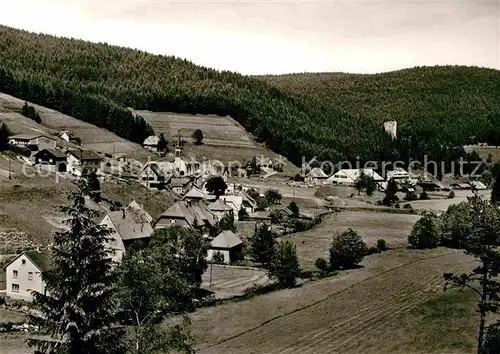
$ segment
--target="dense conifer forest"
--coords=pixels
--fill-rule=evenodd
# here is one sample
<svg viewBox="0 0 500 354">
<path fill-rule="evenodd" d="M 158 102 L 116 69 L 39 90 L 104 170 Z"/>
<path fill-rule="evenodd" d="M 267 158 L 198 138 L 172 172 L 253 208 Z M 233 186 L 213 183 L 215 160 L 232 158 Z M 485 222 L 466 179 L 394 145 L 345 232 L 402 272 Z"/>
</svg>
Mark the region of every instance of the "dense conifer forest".
<svg viewBox="0 0 500 354">
<path fill-rule="evenodd" d="M 471 142 L 471 137 L 496 143 L 500 141 L 500 71 L 461 67 L 438 67 L 418 68 L 377 75 L 323 74 L 305 74 L 256 78 L 229 72 L 212 70 L 174 57 L 154 55 L 137 50 L 31 33 L 0 25 L 0 91 L 59 111 L 110 130 L 125 138 L 139 143 L 153 131 L 141 117 L 133 115 L 128 108 L 187 113 L 230 115 L 273 150 L 300 164 L 303 157 L 334 161 L 353 160 L 389 160 L 419 158 L 427 152 L 432 158 L 449 160 L 465 153 L 453 147 Z M 385 120 L 398 120 L 398 139 L 394 142 L 382 129 Z"/>
</svg>

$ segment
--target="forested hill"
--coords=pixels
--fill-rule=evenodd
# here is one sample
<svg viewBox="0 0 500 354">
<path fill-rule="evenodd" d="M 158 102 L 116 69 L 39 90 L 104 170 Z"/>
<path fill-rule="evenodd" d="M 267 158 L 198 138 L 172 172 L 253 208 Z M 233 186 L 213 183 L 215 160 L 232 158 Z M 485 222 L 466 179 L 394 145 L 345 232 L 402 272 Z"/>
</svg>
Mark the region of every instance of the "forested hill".
<svg viewBox="0 0 500 354">
<path fill-rule="evenodd" d="M 420 144 L 413 142 L 415 149 L 426 150 L 426 145 L 437 143 L 432 141 L 438 139 L 443 144 L 457 145 L 466 142 L 470 136 L 475 136 L 478 141 L 500 144 L 500 71 L 475 67 L 455 66 L 437 66 L 435 67 L 420 67 L 379 74 L 313 73 L 260 76 L 258 78 L 290 93 L 299 94 L 319 99 L 341 108 L 350 114 L 361 117 L 363 121 L 376 121 L 381 123 L 388 120 L 396 120 L 398 124 L 398 135 L 408 140 L 421 140 Z"/>
<path fill-rule="evenodd" d="M 309 84 L 280 87 L 275 85 L 282 77 L 271 78 L 271 82 L 230 72 L 222 72 L 202 67 L 173 57 L 154 55 L 132 49 L 32 33 L 0 26 L 0 91 L 52 108 L 108 129 L 132 141 L 139 142 L 151 133 L 151 129 L 142 118 L 133 116 L 127 108 L 188 113 L 230 115 L 273 150 L 300 164 L 303 156 L 336 161 L 355 158 L 379 160 L 405 158 L 409 150 L 413 154 L 431 151 L 438 145 L 450 146 L 463 143 L 469 135 L 485 136 L 492 124 L 496 126 L 499 109 L 500 75 L 495 71 L 459 68 L 432 68 L 411 70 L 377 76 L 377 80 L 361 76 L 345 76 L 343 86 L 324 94 L 321 89 L 316 90 L 314 80 L 308 80 Z M 394 142 L 383 132 L 382 122 L 393 118 L 400 122 L 402 139 Z M 415 139 L 404 139 L 411 134 Z M 296 92 L 295 87 L 304 87 Z"/>
</svg>

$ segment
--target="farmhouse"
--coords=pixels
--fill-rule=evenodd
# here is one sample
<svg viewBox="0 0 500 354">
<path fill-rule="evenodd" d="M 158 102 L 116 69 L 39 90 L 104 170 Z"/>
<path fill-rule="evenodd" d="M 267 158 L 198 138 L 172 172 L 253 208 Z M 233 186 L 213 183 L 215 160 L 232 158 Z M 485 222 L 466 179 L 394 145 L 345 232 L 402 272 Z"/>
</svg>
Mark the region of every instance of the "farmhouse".
<svg viewBox="0 0 500 354">
<path fill-rule="evenodd" d="M 152 135 L 152 136 L 147 137 L 142 144 L 145 149 L 156 152 L 157 150 L 159 139 L 159 137 L 157 136 Z"/>
<path fill-rule="evenodd" d="M 163 172 L 156 162 L 149 162 L 143 167 L 138 176 L 139 182 L 141 184 L 148 188 L 153 188 L 160 189 L 164 188 L 165 184 L 165 176 Z"/>
<path fill-rule="evenodd" d="M 51 170 L 61 172 L 66 172 L 67 168 L 67 159 L 66 154 L 60 151 L 53 149 L 44 149 L 34 154 L 34 163 L 36 164 L 49 166 Z"/>
<path fill-rule="evenodd" d="M 79 145 L 81 144 L 81 139 L 74 135 L 71 131 L 67 130 L 64 130 L 60 132 L 59 137 L 63 140 L 69 143 L 71 143 Z"/>
<path fill-rule="evenodd" d="M 9 137 L 9 144 L 22 148 L 28 149 L 32 151 L 39 151 L 45 149 L 56 149 L 56 141 L 53 139 L 46 136 L 42 134 L 20 134 Z"/>
<path fill-rule="evenodd" d="M 153 232 L 151 225 L 146 215 L 141 211 L 131 208 L 127 208 L 120 211 L 108 212 L 101 221 L 99 224 L 111 230 L 110 241 L 109 247 L 113 251 L 112 258 L 113 261 L 119 263 L 125 253 L 127 247 L 136 240 L 149 238 Z"/>
<path fill-rule="evenodd" d="M 154 224 L 154 229 L 158 229 L 176 225 L 185 227 L 202 228 L 210 228 L 214 227 L 217 221 L 216 217 L 211 212 L 204 203 L 200 202 L 183 201 L 179 201 L 164 212 Z"/>
<path fill-rule="evenodd" d="M 225 230 L 212 240 L 209 248 L 207 254 L 207 259 L 212 260 L 215 254 L 218 253 L 222 254 L 224 258 L 224 263 L 229 264 L 237 260 L 242 259 L 243 247 L 243 241 L 239 238 L 230 230 Z"/>
<path fill-rule="evenodd" d="M 99 174 L 100 170 L 100 165 L 103 159 L 102 157 L 95 152 L 91 150 L 69 150 L 66 152 L 67 158 L 67 170 L 73 174 L 77 176 L 81 176 L 84 169 L 95 169 Z"/>
<path fill-rule="evenodd" d="M 21 253 L 21 254 L 15 257 L 5 266 L 6 276 L 6 294 L 9 298 L 30 301 L 34 300 L 31 292 L 34 291 L 41 293 L 45 293 L 45 283 L 42 279 L 42 273 L 49 270 L 51 266 L 50 260 L 47 254 L 35 250 Z"/>
<path fill-rule="evenodd" d="M 321 168 L 317 167 L 312 169 L 311 170 L 306 176 L 305 181 L 308 182 L 322 183 L 326 181 L 328 178 L 328 176 Z"/>
<path fill-rule="evenodd" d="M 356 181 L 361 175 L 362 173 L 373 178 L 375 182 L 383 182 L 384 179 L 372 169 L 368 168 L 363 169 L 342 169 L 337 172 L 333 175 L 327 179 L 327 182 L 332 184 L 347 185 L 354 185 Z"/>
</svg>

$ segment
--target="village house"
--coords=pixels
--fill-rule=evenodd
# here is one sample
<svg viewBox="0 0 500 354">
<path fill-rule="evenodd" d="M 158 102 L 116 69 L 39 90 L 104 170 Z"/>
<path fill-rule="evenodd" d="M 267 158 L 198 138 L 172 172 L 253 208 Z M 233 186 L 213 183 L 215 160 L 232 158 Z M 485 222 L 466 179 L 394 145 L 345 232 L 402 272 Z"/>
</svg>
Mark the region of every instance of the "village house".
<svg viewBox="0 0 500 354">
<path fill-rule="evenodd" d="M 157 189 L 163 189 L 165 186 L 165 176 L 163 172 L 160 168 L 157 163 L 151 162 L 145 165 L 140 172 L 138 176 L 139 183 L 150 189 L 154 188 Z"/>
<path fill-rule="evenodd" d="M 121 262 L 127 247 L 137 240 L 149 238 L 153 234 L 153 229 L 147 216 L 141 210 L 128 207 L 118 211 L 112 211 L 107 213 L 99 224 L 111 230 L 109 247 L 112 251 L 112 260 L 117 263 Z"/>
<path fill-rule="evenodd" d="M 398 183 L 404 183 L 415 184 L 419 181 L 415 178 L 411 178 L 410 174 L 402 168 L 397 168 L 395 169 L 387 172 L 386 177 L 387 181 L 388 180 L 392 179 Z"/>
<path fill-rule="evenodd" d="M 219 219 L 221 219 L 224 215 L 229 214 L 233 215 L 234 217 L 234 212 L 233 207 L 230 206 L 220 199 L 217 199 L 216 201 L 208 205 L 208 209 Z"/>
<path fill-rule="evenodd" d="M 319 167 L 315 167 L 306 175 L 305 180 L 307 182 L 319 183 L 323 183 L 328 179 L 328 175 L 320 168 Z"/>
<path fill-rule="evenodd" d="M 173 191 L 181 196 L 185 194 L 189 189 L 190 188 L 192 183 L 190 178 L 188 177 L 171 177 L 166 184 Z"/>
<path fill-rule="evenodd" d="M 211 241 L 210 246 L 207 252 L 207 259 L 212 261 L 215 254 L 219 253 L 223 255 L 225 264 L 230 264 L 238 260 L 243 259 L 243 241 L 238 237 L 230 230 L 223 231 Z"/>
<path fill-rule="evenodd" d="M 375 182 L 382 182 L 385 180 L 380 175 L 370 168 L 363 169 L 342 169 L 337 172 L 327 179 L 327 183 L 333 184 L 353 186 L 361 175 L 363 173 L 368 176 L 373 178 Z"/>
<path fill-rule="evenodd" d="M 193 185 L 187 193 L 186 192 L 182 198 L 182 200 L 199 201 L 201 201 L 205 199 L 206 194 L 199 188 L 195 185 Z"/>
<path fill-rule="evenodd" d="M 257 208 L 257 202 L 244 191 L 239 191 L 234 193 L 234 195 L 242 198 L 241 208 L 246 209 L 244 210 L 248 213 L 253 213 Z"/>
<path fill-rule="evenodd" d="M 159 137 L 154 135 L 147 137 L 144 141 L 142 145 L 145 149 L 155 152 L 159 151 L 158 150 Z"/>
<path fill-rule="evenodd" d="M 9 137 L 9 144 L 22 148 L 28 149 L 32 151 L 39 151 L 45 149 L 56 149 L 56 140 L 48 137 L 43 134 L 37 133 L 39 134 L 20 134 Z"/>
<path fill-rule="evenodd" d="M 67 172 L 67 158 L 66 154 L 61 151 L 53 149 L 44 149 L 34 154 L 34 163 L 38 165 L 43 165 L 49 168 L 50 170 L 60 172 Z"/>
<path fill-rule="evenodd" d="M 100 166 L 103 158 L 95 152 L 91 150 L 69 150 L 66 152 L 67 158 L 67 171 L 77 176 L 81 176 L 84 169 L 92 169 L 96 170 L 99 175 L 100 171 Z"/>
<path fill-rule="evenodd" d="M 6 296 L 10 298 L 19 300 L 32 301 L 33 299 L 32 290 L 41 293 L 45 293 L 45 283 L 42 279 L 42 273 L 48 271 L 51 266 L 50 259 L 46 253 L 41 252 L 38 250 L 24 252 L 13 258 L 5 265 L 6 283 Z"/>
<path fill-rule="evenodd" d="M 205 204 L 201 202 L 181 201 L 177 201 L 176 203 L 161 214 L 157 221 L 153 225 L 154 229 L 158 229 L 176 225 L 185 227 L 200 228 L 206 231 L 215 226 L 217 222 L 217 218 L 210 211 Z"/>
<path fill-rule="evenodd" d="M 223 201 L 229 206 L 233 209 L 233 213 L 235 221 L 238 221 L 238 213 L 243 207 L 243 197 L 240 195 L 224 195 L 219 197 L 219 199 Z M 252 212 L 254 211 L 249 211 Z"/>
<path fill-rule="evenodd" d="M 72 144 L 80 145 L 81 143 L 81 139 L 74 135 L 71 131 L 67 130 L 64 130 L 60 132 L 59 137 L 63 140 L 69 143 L 74 143 Z"/>
<path fill-rule="evenodd" d="M 153 219 L 151 215 L 145 210 L 143 205 L 141 205 L 135 200 L 134 200 L 126 207 L 135 210 L 141 213 L 142 213 L 143 217 L 150 223 L 154 222 L 153 221 Z"/>
</svg>

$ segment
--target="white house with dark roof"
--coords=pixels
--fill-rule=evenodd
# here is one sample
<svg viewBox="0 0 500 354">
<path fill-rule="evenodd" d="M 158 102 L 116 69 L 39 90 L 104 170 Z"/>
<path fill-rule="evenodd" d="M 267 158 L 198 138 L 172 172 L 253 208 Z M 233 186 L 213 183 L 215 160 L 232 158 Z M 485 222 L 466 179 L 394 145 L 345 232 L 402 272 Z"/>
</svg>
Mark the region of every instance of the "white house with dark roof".
<svg viewBox="0 0 500 354">
<path fill-rule="evenodd" d="M 34 134 L 19 134 L 9 137 L 9 144 L 22 148 L 30 149 L 32 151 L 39 151 L 45 149 L 56 149 L 56 140 L 49 137 L 41 133 L 36 133 Z"/>
<path fill-rule="evenodd" d="M 308 182 L 323 183 L 328 179 L 328 175 L 320 168 L 318 167 L 314 167 L 316 168 L 311 169 L 307 175 L 306 176 L 305 180 Z"/>
<path fill-rule="evenodd" d="M 51 263 L 48 254 L 37 250 L 24 252 L 14 257 L 5 265 L 6 279 L 6 296 L 13 299 L 32 301 L 33 299 L 32 290 L 41 293 L 45 293 L 45 283 L 42 278 L 42 273 L 49 270 L 51 267 Z"/>
<path fill-rule="evenodd" d="M 110 236 L 111 240 L 108 247 L 113 251 L 112 258 L 113 262 L 120 263 L 126 251 L 126 247 L 128 246 L 136 240 L 148 238 L 153 234 L 153 229 L 147 216 L 142 211 L 129 207 L 118 211 L 113 211 L 104 216 L 100 223 L 100 225 L 104 226 L 112 231 Z"/>
<path fill-rule="evenodd" d="M 147 137 L 142 144 L 145 149 L 156 152 L 158 147 L 159 139 L 159 137 L 154 135 Z"/>
<path fill-rule="evenodd" d="M 223 231 L 216 237 L 211 241 L 210 246 L 207 252 L 207 259 L 212 261 L 215 254 L 220 253 L 224 258 L 224 263 L 229 264 L 237 260 L 242 258 L 243 245 L 243 241 L 238 237 L 230 230 Z"/>
<path fill-rule="evenodd" d="M 219 199 L 232 208 L 233 210 L 234 217 L 237 222 L 238 219 L 238 212 L 243 208 L 244 202 L 243 204 L 244 199 L 243 196 L 239 195 L 224 195 L 219 197 Z"/>
<path fill-rule="evenodd" d="M 166 180 L 165 175 L 157 163 L 153 162 L 149 162 L 143 167 L 138 176 L 139 183 L 150 189 L 154 188 L 161 189 L 165 187 Z"/>
<path fill-rule="evenodd" d="M 349 185 L 351 186 L 355 184 L 357 180 L 361 175 L 362 173 L 373 178 L 375 182 L 383 182 L 384 178 L 382 177 L 371 168 L 366 168 L 364 169 L 342 169 L 337 172 L 333 175 L 327 179 L 327 183 L 342 185 Z"/>
</svg>

